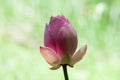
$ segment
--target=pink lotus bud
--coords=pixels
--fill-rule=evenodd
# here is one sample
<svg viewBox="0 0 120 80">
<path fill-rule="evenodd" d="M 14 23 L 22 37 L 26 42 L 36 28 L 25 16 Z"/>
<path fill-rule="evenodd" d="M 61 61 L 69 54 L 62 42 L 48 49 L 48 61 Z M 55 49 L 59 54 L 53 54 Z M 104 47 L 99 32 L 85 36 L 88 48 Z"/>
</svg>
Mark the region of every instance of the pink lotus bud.
<svg viewBox="0 0 120 80">
<path fill-rule="evenodd" d="M 60 67 L 60 66 L 64 64 L 69 64 L 67 65 L 72 66 L 77 62 L 82 59 L 83 56 L 86 52 L 87 47 L 86 45 L 83 47 L 74 55 L 74 53 L 76 49 L 78 40 L 77 41 L 77 36 L 76 32 L 73 28 L 70 22 L 62 15 L 59 15 L 55 17 L 52 16 L 48 25 L 47 23 L 46 25 L 44 39 L 44 43 L 45 47 L 40 47 L 40 51 L 42 55 L 46 60 L 49 64 L 53 66 L 51 69 L 56 69 Z"/>
</svg>

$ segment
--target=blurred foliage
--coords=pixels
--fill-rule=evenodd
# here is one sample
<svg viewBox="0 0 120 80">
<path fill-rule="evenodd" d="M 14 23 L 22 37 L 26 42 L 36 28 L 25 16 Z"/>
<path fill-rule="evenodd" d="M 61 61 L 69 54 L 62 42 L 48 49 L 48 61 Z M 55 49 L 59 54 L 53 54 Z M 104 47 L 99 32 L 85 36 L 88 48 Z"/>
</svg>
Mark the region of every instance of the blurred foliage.
<svg viewBox="0 0 120 80">
<path fill-rule="evenodd" d="M 39 51 L 39 46 L 44 44 L 43 43 L 44 29 L 46 22 L 48 23 L 50 16 L 54 16 L 63 14 L 64 15 L 69 19 L 76 31 L 78 35 L 79 42 L 78 49 L 84 44 L 88 44 L 88 50 L 83 60 L 75 65 L 74 68 L 69 68 L 68 67 L 69 71 L 70 80 L 120 80 L 120 76 L 119 78 L 120 72 L 120 57 L 120 4 L 120 0 L 0 0 L 0 80 L 64 80 L 61 67 L 59 70 L 53 71 L 49 70 L 49 66 L 40 54 Z"/>
</svg>

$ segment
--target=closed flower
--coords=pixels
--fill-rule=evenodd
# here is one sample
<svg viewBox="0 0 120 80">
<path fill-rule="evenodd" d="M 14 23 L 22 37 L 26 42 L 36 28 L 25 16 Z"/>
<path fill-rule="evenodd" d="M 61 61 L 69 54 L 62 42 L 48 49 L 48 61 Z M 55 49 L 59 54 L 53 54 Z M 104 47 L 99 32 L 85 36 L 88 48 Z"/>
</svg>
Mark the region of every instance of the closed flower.
<svg viewBox="0 0 120 80">
<path fill-rule="evenodd" d="M 76 62 L 80 61 L 86 52 L 87 48 L 87 45 L 85 45 L 75 53 L 77 47 L 77 43 L 78 43 L 76 31 L 74 30 L 70 22 L 62 15 L 59 15 L 55 17 L 52 16 L 48 25 L 47 23 L 46 25 L 44 37 L 44 47 L 40 46 L 40 51 L 42 55 L 49 64 L 53 66 L 50 68 L 54 70 L 59 68 L 60 66 L 65 64 L 70 66 L 72 67 Z"/>
</svg>

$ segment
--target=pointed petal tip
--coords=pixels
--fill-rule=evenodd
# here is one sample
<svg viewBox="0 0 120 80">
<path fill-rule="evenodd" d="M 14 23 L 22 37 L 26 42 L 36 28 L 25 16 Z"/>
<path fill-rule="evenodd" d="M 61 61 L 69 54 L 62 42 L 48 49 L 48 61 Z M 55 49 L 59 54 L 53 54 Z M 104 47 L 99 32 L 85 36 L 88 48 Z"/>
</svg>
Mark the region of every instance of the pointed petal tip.
<svg viewBox="0 0 120 80">
<path fill-rule="evenodd" d="M 42 47 L 43 46 L 38 47 L 41 49 Z"/>
<path fill-rule="evenodd" d="M 45 48 L 41 46 L 39 47 L 40 51 L 40 52 Z"/>
<path fill-rule="evenodd" d="M 55 18 L 56 17 L 52 16 L 50 17 L 50 21 L 54 20 Z"/>
<path fill-rule="evenodd" d="M 87 44 L 83 45 L 86 47 L 84 48 L 87 48 Z"/>
<path fill-rule="evenodd" d="M 39 47 L 39 48 L 41 52 L 42 46 Z"/>
<path fill-rule="evenodd" d="M 73 68 L 73 65 L 69 64 L 67 65 L 72 68 Z"/>
<path fill-rule="evenodd" d="M 86 49 L 88 45 L 86 44 L 84 45 L 80 48 L 85 48 Z"/>
<path fill-rule="evenodd" d="M 80 49 L 81 51 L 81 53 L 86 53 L 87 49 L 87 44 L 86 44 Z"/>
<path fill-rule="evenodd" d="M 49 18 L 52 19 L 54 17 L 52 16 Z"/>
</svg>

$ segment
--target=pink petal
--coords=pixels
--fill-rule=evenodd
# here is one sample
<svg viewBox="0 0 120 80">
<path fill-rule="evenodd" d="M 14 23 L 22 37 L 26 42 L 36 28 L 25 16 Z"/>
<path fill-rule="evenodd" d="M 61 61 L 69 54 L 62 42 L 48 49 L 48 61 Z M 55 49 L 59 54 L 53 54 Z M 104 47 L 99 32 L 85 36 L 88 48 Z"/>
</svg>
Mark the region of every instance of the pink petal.
<svg viewBox="0 0 120 80">
<path fill-rule="evenodd" d="M 44 45 L 47 47 L 49 47 L 56 51 L 56 46 L 55 39 L 54 41 L 52 34 L 51 36 L 50 27 L 46 24 L 45 32 L 44 39 Z"/>
<path fill-rule="evenodd" d="M 72 56 L 76 49 L 77 45 L 77 35 L 75 31 L 71 26 L 72 25 L 63 25 L 65 26 L 61 28 L 58 34 L 57 40 L 57 44 L 58 44 L 60 49 L 61 49 L 63 55 L 67 55 L 68 57 L 68 55 L 71 56 Z"/>
<path fill-rule="evenodd" d="M 54 51 L 51 49 L 47 47 L 40 47 L 40 51 L 42 55 L 45 59 L 50 65 L 55 66 L 60 64 L 60 60 L 58 56 L 56 55 L 55 51 Z"/>
<path fill-rule="evenodd" d="M 78 50 L 72 58 L 72 62 L 68 65 L 72 66 L 77 62 L 81 60 L 85 54 L 87 49 L 87 45 L 84 45 L 83 47 Z"/>
<path fill-rule="evenodd" d="M 57 16 L 56 17 L 56 18 L 64 20 L 66 20 L 64 16 L 65 15 L 59 15 Z"/>
<path fill-rule="evenodd" d="M 54 38 L 55 39 L 58 33 L 58 32 L 62 26 L 65 22 L 65 21 L 56 17 L 54 17 L 52 16 L 49 23 L 49 26 L 52 33 L 52 35 Z"/>
<path fill-rule="evenodd" d="M 68 19 L 65 18 L 64 15 L 59 15 L 55 17 L 65 22 L 66 23 L 70 24 L 70 21 L 69 23 Z"/>
</svg>

